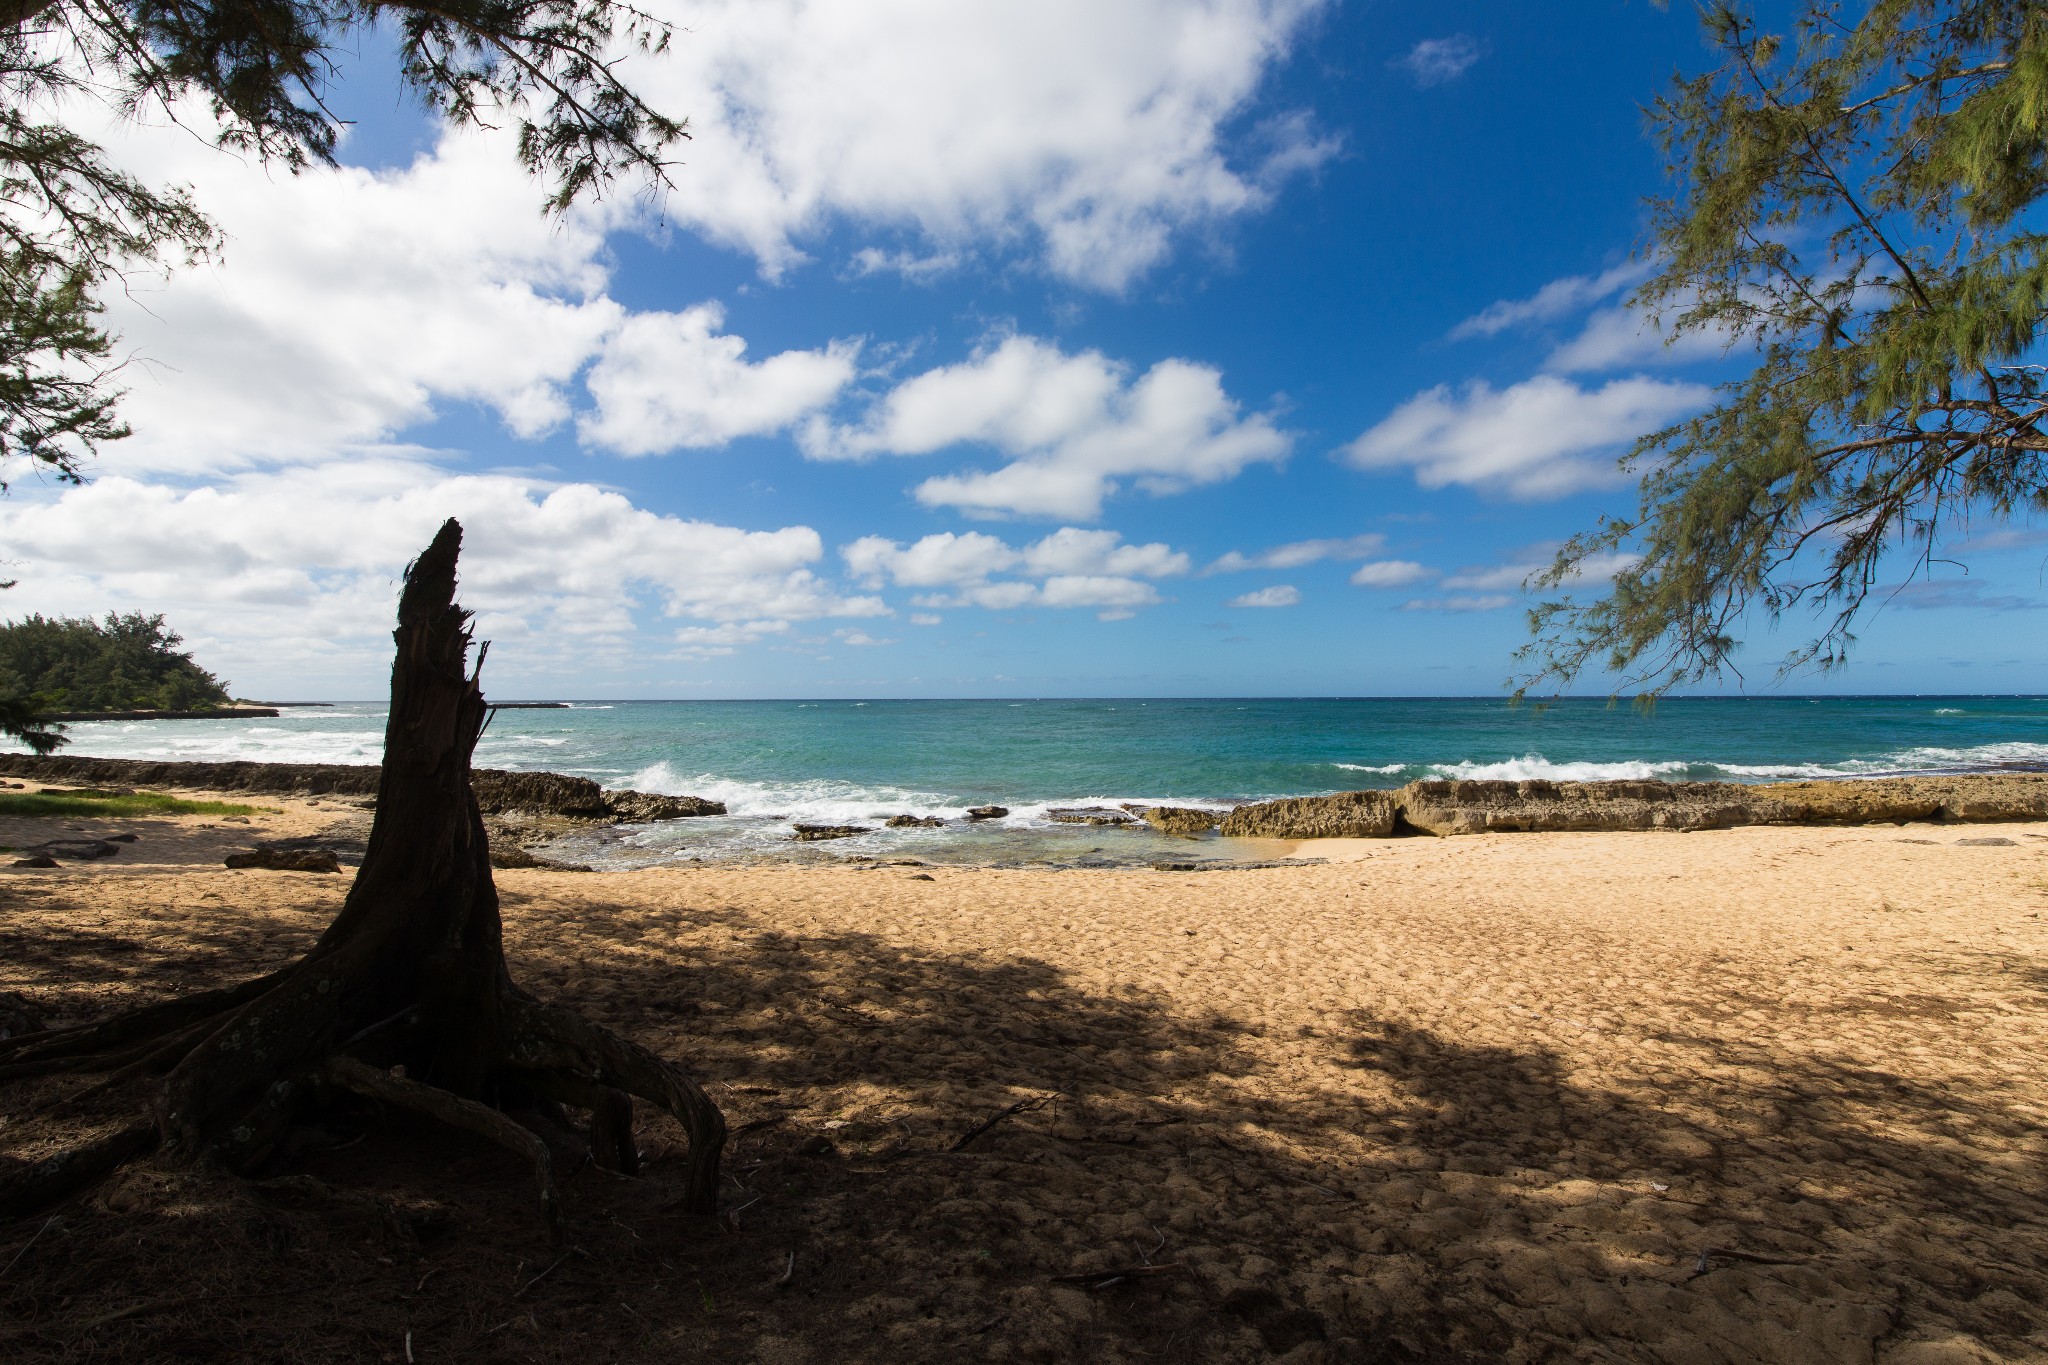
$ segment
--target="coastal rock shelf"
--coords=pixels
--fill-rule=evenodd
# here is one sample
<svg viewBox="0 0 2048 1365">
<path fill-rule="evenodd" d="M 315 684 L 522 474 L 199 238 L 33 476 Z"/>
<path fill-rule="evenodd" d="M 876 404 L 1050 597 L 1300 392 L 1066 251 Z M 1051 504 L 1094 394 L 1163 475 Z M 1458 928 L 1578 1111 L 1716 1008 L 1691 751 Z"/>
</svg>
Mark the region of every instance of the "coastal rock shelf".
<svg viewBox="0 0 2048 1365">
<path fill-rule="evenodd" d="M 1748 786 L 1725 783 L 1667 783 L 1655 780 L 1594 782 L 1451 780 L 1418 781 L 1393 791 L 1360 791 L 1272 801 L 1239 807 L 1222 822 L 1224 836 L 1280 838 L 1387 837 L 1400 833 L 1452 835 L 1498 832 L 1671 830 L 1684 831 L 1767 825 L 2020 821 L 2048 818 L 2048 775 L 1979 774 L 1956 776 L 1792 782 Z"/>
<path fill-rule="evenodd" d="M 106 786 L 137 786 L 285 795 L 376 796 L 381 771 L 377 766 L 238 762 L 194 762 L 0 755 L 0 774 L 58 782 Z M 571 819 L 642 823 L 727 813 L 723 803 L 696 797 L 606 790 L 590 779 L 555 773 L 475 769 L 471 786 L 485 815 L 526 814 Z"/>
</svg>

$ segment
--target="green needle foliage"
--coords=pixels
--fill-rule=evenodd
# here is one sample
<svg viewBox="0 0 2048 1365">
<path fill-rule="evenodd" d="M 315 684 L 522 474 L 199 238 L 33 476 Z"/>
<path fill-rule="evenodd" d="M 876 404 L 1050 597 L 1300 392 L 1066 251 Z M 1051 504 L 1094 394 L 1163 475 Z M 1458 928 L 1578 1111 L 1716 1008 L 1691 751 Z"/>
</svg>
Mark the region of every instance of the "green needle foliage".
<svg viewBox="0 0 2048 1365">
<path fill-rule="evenodd" d="M 99 324 L 101 291 L 131 270 L 164 269 L 206 254 L 217 244 L 212 226 L 182 189 L 154 187 L 117 169 L 66 120 L 101 115 L 211 116 L 206 132 L 220 145 L 295 169 L 332 161 L 338 125 L 323 103 L 338 48 L 368 26 L 391 23 L 401 37 L 402 79 L 429 105 L 457 124 L 516 126 L 518 159 L 545 184 L 547 210 L 560 213 L 577 199 L 602 195 L 623 172 L 656 189 L 667 185 L 665 149 L 687 135 L 684 126 L 647 106 L 615 73 L 624 55 L 666 49 L 669 27 L 620 0 L 88 0 L 0 0 L 0 452 L 62 481 L 78 481 L 82 462 L 103 443 L 129 434 L 116 413 L 114 341 Z"/>
<path fill-rule="evenodd" d="M 1789 34 L 1766 33 L 1743 6 L 1711 2 L 1702 11 L 1720 66 L 1677 84 L 1650 111 L 1679 188 L 1652 206 L 1657 273 L 1635 300 L 1676 334 L 1705 333 L 1754 350 L 1757 364 L 1706 413 L 1640 439 L 1623 464 L 1641 476 L 1639 508 L 1571 541 L 1532 587 L 1566 591 L 1534 608 L 1519 689 L 1566 684 L 1590 666 L 1618 674 L 1621 688 L 1660 691 L 1730 671 L 1738 619 L 1754 608 L 1773 620 L 1798 607 L 1816 613 L 1818 631 L 1783 666 L 1839 666 L 1883 562 L 1905 558 L 1909 574 L 1926 568 L 1948 537 L 1978 518 L 2013 518 L 2048 505 L 2048 371 L 2032 362 L 2048 286 L 2038 203 L 2048 182 L 2048 6 L 2007 0 L 1874 0 L 1859 6 L 1809 2 Z M 1637 555 L 1602 598 L 1569 594 L 1591 557 Z"/>
</svg>

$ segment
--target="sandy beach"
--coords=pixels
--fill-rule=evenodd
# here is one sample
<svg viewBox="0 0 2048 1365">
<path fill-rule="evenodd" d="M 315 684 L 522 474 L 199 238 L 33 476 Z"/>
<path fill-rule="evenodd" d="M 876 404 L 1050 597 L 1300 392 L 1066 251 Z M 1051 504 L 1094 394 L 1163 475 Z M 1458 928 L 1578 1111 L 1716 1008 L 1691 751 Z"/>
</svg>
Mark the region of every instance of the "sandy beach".
<svg viewBox="0 0 2048 1365">
<path fill-rule="evenodd" d="M 866 867 L 497 873 L 514 974 L 687 1065 L 724 1105 L 734 1130 L 725 1225 L 690 1224 L 670 1211 L 680 1130 L 646 1118 L 647 1177 L 629 1182 L 584 1167 L 564 1182 L 568 1250 L 548 1244 L 512 1158 L 459 1136 L 380 1130 L 305 1143 L 282 1174 L 259 1183 L 141 1166 L 60 1212 L 0 1228 L 0 1348 L 10 1359 L 831 1360 L 1880 1362 L 1902 1365 L 2048 1360 L 2048 825 L 1884 826 L 1375 839 L 1247 850 L 1332 860 L 1319 866 L 1193 873 Z M 227 870 L 220 856 L 257 838 L 312 833 L 344 813 L 331 803 L 267 797 L 251 820 L 1 821 L 0 845 L 66 834 L 137 833 L 118 858 L 51 871 L 0 869 L 0 986 L 62 1020 L 242 977 L 302 952 L 342 901 L 348 876 Z M 53 1120 L 66 1080 L 0 1089 L 0 1158 L 32 1158 L 94 1121 L 94 1102 Z M 964 1133 L 1020 1104 L 958 1152 Z"/>
</svg>

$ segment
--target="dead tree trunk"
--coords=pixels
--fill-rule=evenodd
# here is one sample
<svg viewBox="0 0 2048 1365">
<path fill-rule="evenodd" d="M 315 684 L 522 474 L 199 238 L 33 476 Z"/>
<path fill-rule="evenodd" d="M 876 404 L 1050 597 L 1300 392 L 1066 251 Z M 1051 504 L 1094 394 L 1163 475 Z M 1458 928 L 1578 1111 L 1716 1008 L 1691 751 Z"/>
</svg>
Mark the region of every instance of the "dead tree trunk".
<svg viewBox="0 0 2048 1365">
<path fill-rule="evenodd" d="M 684 1207 L 695 1214 L 714 1212 L 725 1123 L 716 1105 L 680 1069 L 569 1010 L 543 1004 L 514 984 L 507 967 L 484 826 L 470 784 L 471 756 L 488 714 L 476 673 L 466 671 L 470 616 L 453 601 L 462 528 L 451 518 L 408 571 L 401 597 L 381 784 L 366 856 L 341 911 L 305 958 L 243 985 L 174 1000 L 84 1026 L 0 1040 L 0 1079 L 60 1072 L 108 1073 L 95 1090 L 153 1081 L 149 1107 L 132 1124 L 0 1180 L 0 1216 L 14 1216 L 55 1200 L 154 1150 L 172 1162 L 214 1161 L 245 1171 L 268 1156 L 296 1119 L 342 1092 L 460 1126 L 509 1148 L 531 1163 L 549 1224 L 556 1218 L 547 1146 L 504 1112 L 508 1106 L 559 1101 L 590 1110 L 593 1151 L 605 1165 L 633 1174 L 632 1095 L 674 1113 L 690 1136 Z"/>
</svg>

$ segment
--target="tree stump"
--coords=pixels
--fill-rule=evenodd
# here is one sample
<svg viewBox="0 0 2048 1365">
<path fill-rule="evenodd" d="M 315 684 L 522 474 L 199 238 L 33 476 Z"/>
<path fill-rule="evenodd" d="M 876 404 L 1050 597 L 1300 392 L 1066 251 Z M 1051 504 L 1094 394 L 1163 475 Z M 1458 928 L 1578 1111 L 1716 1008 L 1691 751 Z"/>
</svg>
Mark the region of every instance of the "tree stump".
<svg viewBox="0 0 2048 1365">
<path fill-rule="evenodd" d="M 603 1165 L 633 1175 L 632 1096 L 658 1104 L 680 1120 L 689 1137 L 683 1208 L 690 1213 L 714 1213 L 726 1126 L 720 1110 L 688 1076 L 656 1055 L 569 1010 L 543 1003 L 515 984 L 506 962 L 485 829 L 470 783 L 471 756 L 489 713 L 479 682 L 486 644 L 468 672 L 469 614 L 454 603 L 461 527 L 451 518 L 407 571 L 401 596 L 382 775 L 368 849 L 342 909 L 311 950 L 298 962 L 243 984 L 144 1007 L 94 1024 L 0 1037 L 0 1079 L 65 1072 L 106 1073 L 94 1091 L 148 1081 L 149 1102 L 132 1124 L 0 1179 L 0 1216 L 18 1216 L 69 1194 L 152 1151 L 171 1163 L 217 1162 L 243 1172 L 263 1161 L 297 1121 L 342 1093 L 421 1114 L 489 1138 L 531 1163 L 544 1216 L 558 1233 L 554 1185 L 547 1145 L 508 1114 L 507 1108 L 564 1103 L 590 1110 L 593 1154 Z"/>
</svg>

